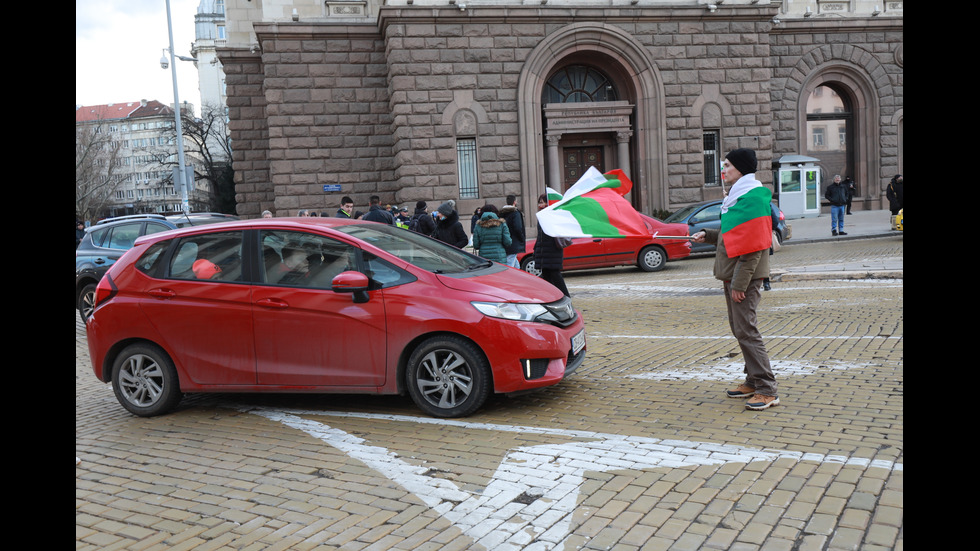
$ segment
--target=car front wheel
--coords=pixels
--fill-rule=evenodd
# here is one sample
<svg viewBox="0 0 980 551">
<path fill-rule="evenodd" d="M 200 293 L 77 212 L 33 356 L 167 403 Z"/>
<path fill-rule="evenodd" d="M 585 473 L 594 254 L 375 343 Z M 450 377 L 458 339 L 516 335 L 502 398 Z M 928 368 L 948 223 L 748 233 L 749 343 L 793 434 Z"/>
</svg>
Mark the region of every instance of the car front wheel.
<svg viewBox="0 0 980 551">
<path fill-rule="evenodd" d="M 664 250 L 656 246 L 648 246 L 641 250 L 638 256 L 637 265 L 644 271 L 650 272 L 662 270 L 667 262 L 667 256 Z"/>
<path fill-rule="evenodd" d="M 429 415 L 446 418 L 461 417 L 471 414 L 484 404 L 491 390 L 491 377 L 488 363 L 481 351 L 473 344 L 459 337 L 446 336 L 430 338 L 417 347 L 409 359 L 407 370 L 407 384 L 410 396 L 419 408 Z"/>
<path fill-rule="evenodd" d="M 182 397 L 175 367 L 167 354 L 158 347 L 146 344 L 135 344 L 127 347 L 119 355 L 114 363 L 112 374 L 112 386 L 117 399 L 123 407 L 135 415 L 146 417 L 164 414 L 176 407 Z"/>
</svg>

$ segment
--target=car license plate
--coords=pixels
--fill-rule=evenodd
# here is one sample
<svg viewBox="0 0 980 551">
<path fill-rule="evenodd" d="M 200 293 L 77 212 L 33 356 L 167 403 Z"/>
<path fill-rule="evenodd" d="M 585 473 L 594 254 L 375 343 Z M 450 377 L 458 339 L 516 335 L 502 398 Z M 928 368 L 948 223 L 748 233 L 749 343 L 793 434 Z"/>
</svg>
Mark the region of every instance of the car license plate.
<svg viewBox="0 0 980 551">
<path fill-rule="evenodd" d="M 572 353 L 577 354 L 583 349 L 586 343 L 585 336 L 585 332 L 582 328 L 577 334 L 573 336 L 572 341 Z"/>
</svg>

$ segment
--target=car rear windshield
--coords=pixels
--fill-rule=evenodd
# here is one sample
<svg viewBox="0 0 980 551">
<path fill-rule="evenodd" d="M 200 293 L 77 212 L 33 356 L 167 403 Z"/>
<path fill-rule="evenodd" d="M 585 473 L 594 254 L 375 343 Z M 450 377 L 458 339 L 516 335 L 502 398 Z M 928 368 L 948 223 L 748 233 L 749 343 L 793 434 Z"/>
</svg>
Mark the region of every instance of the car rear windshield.
<svg viewBox="0 0 980 551">
<path fill-rule="evenodd" d="M 379 224 L 352 224 L 334 228 L 338 231 L 359 239 L 422 269 L 435 273 L 459 273 L 491 265 L 489 261 L 442 242 L 403 228 Z"/>
</svg>

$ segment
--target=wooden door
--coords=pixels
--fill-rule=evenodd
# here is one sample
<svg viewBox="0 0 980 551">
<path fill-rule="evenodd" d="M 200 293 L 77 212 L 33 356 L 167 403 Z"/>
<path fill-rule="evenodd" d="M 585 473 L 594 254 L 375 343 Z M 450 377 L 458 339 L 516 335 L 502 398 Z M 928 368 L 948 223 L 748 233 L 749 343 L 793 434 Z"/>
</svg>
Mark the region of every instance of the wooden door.
<svg viewBox="0 0 980 551">
<path fill-rule="evenodd" d="M 563 147 L 563 191 L 574 185 L 583 174 L 587 171 L 590 166 L 594 166 L 601 172 L 605 172 L 603 153 L 603 147 L 599 146 L 595 147 Z"/>
</svg>

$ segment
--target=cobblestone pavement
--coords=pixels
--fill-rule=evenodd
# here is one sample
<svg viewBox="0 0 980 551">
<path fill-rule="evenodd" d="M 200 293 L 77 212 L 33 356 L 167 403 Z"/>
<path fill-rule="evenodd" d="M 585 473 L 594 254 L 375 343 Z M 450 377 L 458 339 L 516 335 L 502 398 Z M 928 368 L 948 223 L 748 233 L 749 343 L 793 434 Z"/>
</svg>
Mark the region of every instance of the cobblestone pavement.
<svg viewBox="0 0 980 551">
<path fill-rule="evenodd" d="M 586 317 L 589 356 L 581 369 L 558 386 L 518 397 L 493 397 L 478 414 L 452 422 L 428 418 L 403 397 L 284 395 L 188 396 L 174 414 L 147 419 L 131 416 L 116 403 L 111 389 L 92 376 L 82 323 L 76 315 L 76 536 L 76 550 L 273 549 L 412 550 L 474 549 L 751 550 L 879 550 L 903 548 L 903 284 L 901 279 L 825 279 L 776 282 L 763 296 L 758 319 L 777 374 L 781 406 L 757 413 L 723 394 L 741 378 L 741 357 L 728 329 L 719 282 L 712 280 L 710 255 L 673 262 L 656 274 L 623 268 L 565 274 L 574 301 Z M 773 258 L 774 269 L 818 264 L 901 262 L 904 241 L 899 236 L 783 247 Z"/>
</svg>

